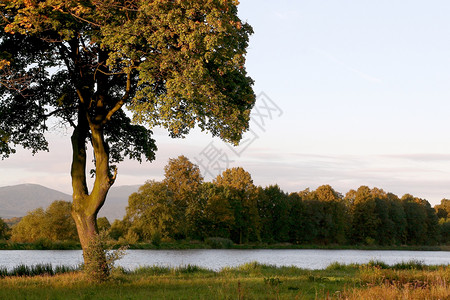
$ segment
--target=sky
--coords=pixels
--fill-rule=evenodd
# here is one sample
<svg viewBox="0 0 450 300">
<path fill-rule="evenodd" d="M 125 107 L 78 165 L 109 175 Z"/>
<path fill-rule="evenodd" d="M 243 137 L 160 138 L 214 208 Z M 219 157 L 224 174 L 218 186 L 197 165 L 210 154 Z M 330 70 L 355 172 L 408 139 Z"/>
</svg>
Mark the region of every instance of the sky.
<svg viewBox="0 0 450 300">
<path fill-rule="evenodd" d="M 328 184 L 343 194 L 362 185 L 377 187 L 401 196 L 407 193 L 426 199 L 433 205 L 450 196 L 450 18 L 450 1 L 318 0 L 242 0 L 239 6 L 239 17 L 253 26 L 255 33 L 251 36 L 246 65 L 248 73 L 255 81 L 254 89 L 257 99 L 250 124 L 251 131 L 245 134 L 241 146 L 234 148 L 206 133 L 194 131 L 184 139 L 170 139 L 164 129 L 154 129 L 154 136 L 158 146 L 157 159 L 150 163 L 124 162 L 119 165 L 119 172 L 115 186 L 142 184 L 147 180 L 162 180 L 168 159 L 184 155 L 199 166 L 206 180 L 211 180 L 227 167 L 241 166 L 251 174 L 255 184 L 263 186 L 277 184 L 288 193 Z M 40 184 L 71 194 L 69 170 L 71 161 L 70 130 L 57 128 L 48 136 L 51 152 L 37 154 L 33 157 L 30 152 L 22 150 L 0 163 L 0 186 L 28 183 Z"/>
</svg>

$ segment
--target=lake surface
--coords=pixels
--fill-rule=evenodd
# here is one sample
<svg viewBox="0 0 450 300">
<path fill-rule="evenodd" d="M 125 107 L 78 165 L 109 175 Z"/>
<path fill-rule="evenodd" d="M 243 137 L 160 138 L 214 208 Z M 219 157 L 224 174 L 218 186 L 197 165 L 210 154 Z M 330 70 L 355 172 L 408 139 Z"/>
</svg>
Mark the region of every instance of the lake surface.
<svg viewBox="0 0 450 300">
<path fill-rule="evenodd" d="M 257 250 L 218 250 L 210 249 L 204 250 L 196 249 L 194 250 L 128 250 L 126 255 L 115 264 L 128 269 L 134 269 L 140 266 L 169 266 L 173 267 L 187 265 L 195 265 L 214 270 L 219 270 L 225 267 L 232 267 L 255 261 L 260 263 L 281 266 L 294 266 L 307 269 L 322 269 L 334 262 L 347 264 L 352 263 L 366 263 L 372 260 L 378 260 L 390 264 L 415 260 L 430 265 L 450 265 L 450 251 L 414 251 L 364 250 L 276 250 L 271 249 Z M 33 265 L 41 263 L 50 263 L 54 266 L 61 265 L 76 266 L 82 263 L 82 250 L 0 250 L 0 266 L 10 269 L 20 264 Z"/>
</svg>

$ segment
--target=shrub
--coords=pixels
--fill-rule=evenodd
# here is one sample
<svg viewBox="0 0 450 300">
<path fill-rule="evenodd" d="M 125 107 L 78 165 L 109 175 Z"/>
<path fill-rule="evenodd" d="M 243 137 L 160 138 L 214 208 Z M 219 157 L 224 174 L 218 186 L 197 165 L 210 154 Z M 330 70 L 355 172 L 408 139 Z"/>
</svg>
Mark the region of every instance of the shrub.
<svg viewBox="0 0 450 300">
<path fill-rule="evenodd" d="M 213 249 L 227 249 L 232 248 L 233 244 L 233 242 L 229 239 L 218 237 L 212 237 L 205 239 L 205 243 Z"/>
<path fill-rule="evenodd" d="M 107 249 L 107 242 L 108 236 L 106 231 L 103 231 L 93 238 L 92 238 L 87 249 L 83 252 L 85 263 L 83 268 L 86 274 L 90 280 L 97 282 L 102 282 L 107 280 L 114 265 L 115 261 L 123 257 L 127 248 L 126 246 L 120 248 L 116 250 Z"/>
</svg>

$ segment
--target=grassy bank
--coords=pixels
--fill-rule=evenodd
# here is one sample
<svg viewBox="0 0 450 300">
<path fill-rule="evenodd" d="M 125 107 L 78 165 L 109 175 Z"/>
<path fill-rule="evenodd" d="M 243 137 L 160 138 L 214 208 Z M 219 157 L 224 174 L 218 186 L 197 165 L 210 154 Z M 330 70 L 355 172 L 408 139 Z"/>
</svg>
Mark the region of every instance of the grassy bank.
<svg viewBox="0 0 450 300">
<path fill-rule="evenodd" d="M 234 268 L 226 268 L 217 272 L 193 266 L 175 268 L 157 267 L 144 267 L 131 272 L 121 269 L 115 269 L 111 278 L 108 282 L 97 284 L 87 281 L 79 271 L 71 272 L 52 276 L 46 275 L 30 277 L 6 276 L 0 279 L 0 299 L 327 299 L 396 299 L 448 299 L 450 295 L 450 288 L 449 284 L 450 270 L 448 266 L 425 266 L 419 263 L 407 263 L 390 266 L 376 262 L 363 265 L 348 265 L 334 264 L 323 270 L 308 270 L 291 267 L 277 267 L 252 263 Z"/>
<path fill-rule="evenodd" d="M 261 243 L 249 244 L 234 244 L 228 240 L 224 242 L 210 242 L 190 241 L 164 242 L 156 245 L 151 243 L 138 243 L 129 245 L 129 249 L 153 249 L 172 250 L 195 249 L 319 249 L 342 250 L 394 250 L 427 251 L 450 251 L 450 245 L 431 246 L 421 245 L 416 246 L 410 245 L 388 246 L 370 245 L 339 245 L 333 244 L 327 245 L 301 244 L 291 244 L 287 243 L 279 244 L 265 244 Z M 79 243 L 73 241 L 51 242 L 47 240 L 39 240 L 33 243 L 17 243 L 5 241 L 0 241 L 0 250 L 78 250 L 82 248 Z M 123 245 L 113 241 L 109 244 L 113 248 L 118 248 Z"/>
</svg>

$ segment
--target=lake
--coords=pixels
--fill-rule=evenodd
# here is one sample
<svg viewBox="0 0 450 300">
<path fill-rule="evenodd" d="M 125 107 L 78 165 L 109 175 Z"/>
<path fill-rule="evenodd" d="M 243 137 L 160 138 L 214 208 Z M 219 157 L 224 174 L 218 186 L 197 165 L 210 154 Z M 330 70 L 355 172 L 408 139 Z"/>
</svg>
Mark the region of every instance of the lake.
<svg viewBox="0 0 450 300">
<path fill-rule="evenodd" d="M 306 269 L 322 269 L 334 262 L 347 264 L 352 263 L 366 263 L 372 260 L 377 260 L 392 264 L 414 260 L 422 262 L 428 265 L 450 265 L 450 251 L 402 251 L 380 250 L 306 250 L 302 249 L 296 250 L 291 249 L 235 250 L 230 249 L 222 250 L 208 249 L 204 250 L 196 249 L 194 250 L 127 250 L 127 254 L 115 264 L 128 269 L 134 269 L 140 266 L 169 266 L 173 267 L 187 265 L 195 265 L 214 270 L 219 270 L 225 267 L 232 267 L 255 261 L 260 263 L 281 266 L 294 266 Z M 50 263 L 54 266 L 60 265 L 75 266 L 82 263 L 82 250 L 0 250 L 0 266 L 5 267 L 9 270 L 20 264 L 31 265 L 42 263 Z"/>
</svg>

